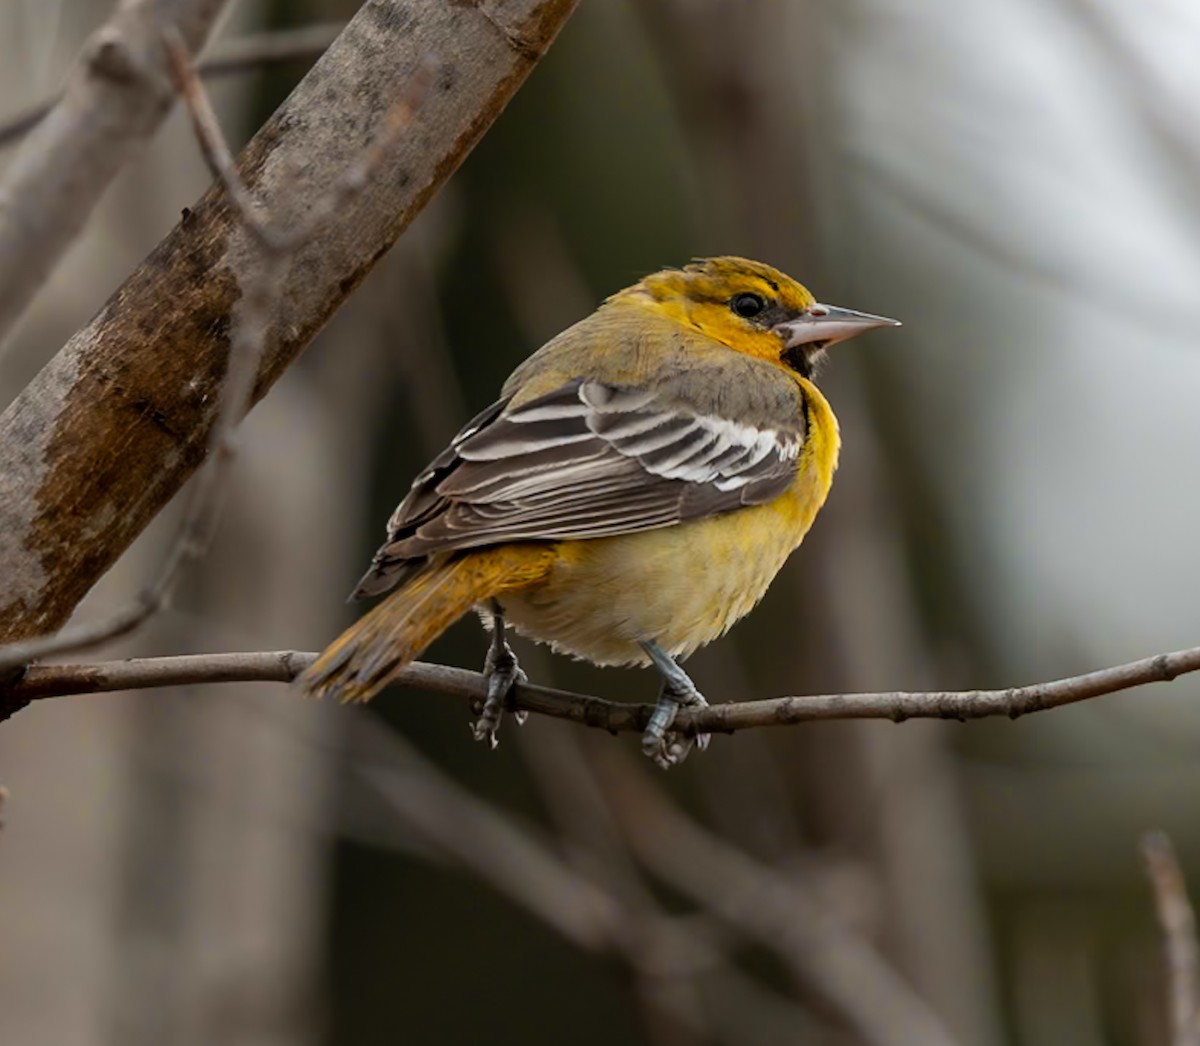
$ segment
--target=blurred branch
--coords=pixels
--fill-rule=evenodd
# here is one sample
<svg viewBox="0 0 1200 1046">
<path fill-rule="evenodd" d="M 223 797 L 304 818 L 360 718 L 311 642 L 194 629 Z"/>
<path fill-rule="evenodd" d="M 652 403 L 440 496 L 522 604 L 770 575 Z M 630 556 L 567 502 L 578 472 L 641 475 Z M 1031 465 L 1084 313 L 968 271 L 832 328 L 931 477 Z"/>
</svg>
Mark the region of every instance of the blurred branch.
<svg viewBox="0 0 1200 1046">
<path fill-rule="evenodd" d="M 768 866 L 754 861 L 674 808 L 631 762 L 610 749 L 603 761 L 602 786 L 635 852 L 664 882 L 690 896 L 740 931 L 777 951 L 793 968 L 799 980 L 817 990 L 836 1010 L 843 1023 L 872 1046 L 950 1046 L 954 1042 L 936 1014 L 866 942 L 847 930 L 811 892 Z"/>
<path fill-rule="evenodd" d="M 1142 851 L 1153 890 L 1160 924 L 1164 936 L 1167 978 L 1170 1008 L 1171 1046 L 1200 1046 L 1200 946 L 1197 941 L 1195 918 L 1180 865 L 1169 837 L 1160 831 L 1146 835 L 1142 842 Z"/>
<path fill-rule="evenodd" d="M 169 111 L 174 98 L 160 36 L 166 26 L 174 27 L 190 52 L 200 48 L 228 0 L 137 0 L 119 5 L 113 16 L 90 37 L 72 70 L 63 94 L 6 174 L 0 192 L 0 345 L 81 228 L 97 201 L 139 145 L 153 135 Z"/>
<path fill-rule="evenodd" d="M 1073 18 L 1074 25 L 1093 43 L 1102 59 L 1105 76 L 1119 85 L 1116 96 L 1126 100 L 1149 133 L 1151 140 L 1176 176 L 1175 183 L 1187 196 L 1188 207 L 1180 212 L 1185 215 L 1194 215 L 1200 202 L 1196 189 L 1197 176 L 1200 172 L 1200 141 L 1195 134 L 1195 123 L 1190 102 L 1176 101 L 1154 74 L 1152 55 L 1140 54 L 1127 28 L 1121 24 L 1115 10 L 1102 0 L 1059 0 L 1064 12 Z"/>
<path fill-rule="evenodd" d="M 245 306 L 239 276 L 247 253 L 246 228 L 220 185 L 184 213 L 181 223 L 0 417 L 0 561 L 7 581 L 0 597 L 0 640 L 18 640 L 60 628 L 85 593 L 169 500 L 206 456 L 228 357 L 229 333 Z M 472 5 L 421 4 L 421 18 L 398 17 L 409 8 L 398 0 L 377 0 L 363 8 L 241 155 L 238 175 L 257 209 L 283 228 L 303 224 L 314 209 L 329 217 L 320 237 L 299 246 L 283 282 L 250 398 L 262 397 L 467 155 L 538 61 L 577 0 L 511 0 L 501 22 L 493 10 Z M 422 101 L 418 128 L 388 151 L 388 177 L 366 178 L 362 142 L 379 141 L 394 104 L 436 54 L 435 86 Z M 52 115 L 38 133 L 48 133 L 60 122 Z M 362 181 L 343 181 L 345 171 L 358 171 Z"/>
<path fill-rule="evenodd" d="M 674 727 L 687 733 L 732 733 L 741 729 L 786 725 L 817 720 L 938 718 L 963 720 L 1004 715 L 1014 718 L 1156 682 L 1165 682 L 1200 669 L 1199 647 L 1160 655 L 1072 677 L 1022 687 L 994 690 L 859 693 L 801 696 L 716 704 L 698 711 L 680 709 Z M 234 682 L 291 682 L 317 657 L 313 653 L 278 651 L 188 655 L 69 665 L 31 665 L 13 685 L 0 689 L 0 717 L 6 707 L 49 697 L 188 684 Z M 625 704 L 551 688 L 522 684 L 513 689 L 512 708 L 558 718 L 613 732 L 644 731 L 654 705 Z M 479 672 L 418 662 L 406 667 L 396 684 L 480 700 L 486 696 L 486 680 Z"/>
<path fill-rule="evenodd" d="M 794 1033 L 814 1023 L 799 1006 L 758 983 L 727 960 L 717 938 L 698 917 L 669 915 L 656 908 L 651 912 L 598 880 L 592 873 L 564 859 L 550 841 L 531 826 L 466 791 L 375 716 L 359 716 L 354 719 L 353 749 L 347 751 L 349 765 L 388 805 L 427 852 L 453 860 L 581 948 L 623 958 L 639 977 L 660 983 L 706 977 L 730 987 L 756 1009 L 725 1016 L 729 1041 L 738 1041 L 763 1007 Z M 675 1017 L 694 1027 L 703 1026 L 704 1014 L 674 1011 Z M 669 1006 L 670 1000 L 660 998 L 656 1002 Z M 698 1003 L 709 1003 L 702 992 Z"/>
<path fill-rule="evenodd" d="M 252 34 L 223 41 L 214 46 L 213 54 L 198 61 L 197 70 L 202 77 L 215 78 L 258 70 L 287 62 L 317 58 L 327 49 L 344 27 L 344 23 L 319 23 L 312 25 Z M 62 95 L 58 94 L 31 106 L 24 111 L 0 122 L 0 149 L 12 145 L 43 120 L 61 99 Z"/>
</svg>

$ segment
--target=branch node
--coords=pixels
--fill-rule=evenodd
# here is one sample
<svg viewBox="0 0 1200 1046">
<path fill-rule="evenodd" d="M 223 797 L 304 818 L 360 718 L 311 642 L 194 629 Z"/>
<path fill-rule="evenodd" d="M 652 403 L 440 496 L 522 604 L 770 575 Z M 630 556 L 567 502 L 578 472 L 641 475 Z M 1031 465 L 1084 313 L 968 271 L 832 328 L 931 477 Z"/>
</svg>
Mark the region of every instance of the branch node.
<svg viewBox="0 0 1200 1046">
<path fill-rule="evenodd" d="M 144 67 L 136 58 L 126 42 L 114 27 L 108 26 L 98 31 L 92 42 L 87 58 L 87 66 L 92 75 L 122 86 L 137 84 L 146 79 Z"/>
<path fill-rule="evenodd" d="M 1162 653 L 1154 658 L 1154 670 L 1157 676 L 1161 681 L 1168 682 L 1174 680 L 1178 674 L 1174 667 L 1172 656 L 1168 653 Z"/>
</svg>

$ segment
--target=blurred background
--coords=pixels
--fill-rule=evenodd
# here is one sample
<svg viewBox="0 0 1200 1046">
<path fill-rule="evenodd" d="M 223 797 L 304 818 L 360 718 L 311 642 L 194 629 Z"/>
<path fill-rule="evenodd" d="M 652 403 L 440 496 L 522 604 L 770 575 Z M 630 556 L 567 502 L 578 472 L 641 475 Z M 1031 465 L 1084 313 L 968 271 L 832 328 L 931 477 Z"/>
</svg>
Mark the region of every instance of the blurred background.
<svg viewBox="0 0 1200 1046">
<path fill-rule="evenodd" d="M 1197 472 L 1200 287 L 1200 9 L 1184 0 L 976 0 L 584 0 L 546 59 L 456 177 L 247 422 L 223 530 L 171 611 L 110 655 L 320 647 L 353 615 L 343 603 L 410 479 L 536 345 L 648 271 L 718 252 L 761 258 L 802 279 L 822 300 L 903 319 L 904 329 L 839 346 L 821 383 L 842 420 L 843 463 L 824 514 L 754 616 L 688 664 L 710 700 L 861 690 L 1002 686 L 1060 676 L 1200 642 Z M 395 690 L 366 711 L 301 704 L 283 687 L 258 684 L 40 702 L 0 727 L 0 782 L 11 792 L 0 842 L 0 1042 L 17 1046 L 455 1043 L 459 1042 L 1135 1045 L 1168 1042 L 1159 936 L 1136 845 L 1146 829 L 1165 827 L 1200 881 L 1197 683 L 1185 680 L 1011 722 L 826 723 L 715 738 L 709 752 L 665 776 L 639 758 L 635 740 L 535 718 L 522 729 L 508 721 L 495 754 L 471 741 L 464 701 Z M 0 360 L 5 403 L 98 307 L 209 181 L 179 114 L 114 188 Z M 9 0 L 0 7 L 0 109 L 14 115 L 49 94 L 108 6 L 85 0 Z M 234 144 L 244 142 L 308 68 L 302 59 L 210 83 Z M 651 700 L 651 673 L 587 668 L 521 645 L 522 662 L 537 681 L 620 699 Z M 215 42 L 351 17 L 349 0 L 243 1 Z M 87 599 L 82 616 L 118 606 L 154 573 L 170 530 L 168 511 Z M 485 652 L 477 622 L 464 620 L 426 657 L 474 669 Z"/>
</svg>

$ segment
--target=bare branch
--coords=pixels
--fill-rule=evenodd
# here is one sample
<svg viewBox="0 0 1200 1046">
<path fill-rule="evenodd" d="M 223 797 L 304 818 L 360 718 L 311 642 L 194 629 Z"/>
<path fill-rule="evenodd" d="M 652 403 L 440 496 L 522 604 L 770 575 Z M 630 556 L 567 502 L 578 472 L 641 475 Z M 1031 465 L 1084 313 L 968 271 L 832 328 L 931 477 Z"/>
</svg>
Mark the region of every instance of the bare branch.
<svg viewBox="0 0 1200 1046">
<path fill-rule="evenodd" d="M 236 37 L 215 44 L 212 54 L 201 59 L 197 65 L 197 72 L 204 78 L 216 78 L 254 71 L 289 62 L 314 59 L 324 52 L 344 28 L 345 22 L 315 24 Z M 15 143 L 46 117 L 62 97 L 61 93 L 35 104 L 0 123 L 0 150 Z"/>
<path fill-rule="evenodd" d="M 1059 680 L 1000 690 L 893 692 L 800 696 L 715 704 L 699 711 L 680 709 L 675 726 L 690 733 L 729 733 L 748 728 L 788 725 L 819 720 L 888 719 L 898 723 L 911 718 L 965 719 L 1020 715 L 1055 708 L 1200 670 L 1200 648 L 1190 648 Z M 0 688 L 0 705 L 66 695 L 200 683 L 292 681 L 317 657 L 312 653 L 279 651 L 189 655 L 70 665 L 33 665 L 7 690 Z M 552 688 L 523 684 L 513 690 L 513 708 L 562 719 L 612 732 L 643 731 L 654 706 L 646 704 L 624 704 Z M 405 669 L 396 684 L 481 701 L 486 694 L 486 683 L 481 673 L 418 662 Z"/>
<path fill-rule="evenodd" d="M 179 225 L 0 417 L 0 555 L 6 582 L 0 597 L 0 640 L 20 640 L 61 628 L 81 598 L 206 458 L 229 353 L 229 332 L 244 305 L 239 277 L 248 238 L 224 191 L 216 187 L 185 212 Z M 388 176 L 372 178 L 328 222 L 319 238 L 298 248 L 269 328 L 252 398 L 261 398 L 457 167 L 527 76 L 575 6 L 576 0 L 508 0 L 502 27 L 493 11 L 473 4 L 424 4 L 419 20 L 399 16 L 410 8 L 401 0 L 374 0 L 359 13 L 239 157 L 238 173 L 260 208 L 280 223 L 304 223 L 304 212 L 344 174 L 364 171 L 363 144 L 388 139 L 393 105 L 436 54 L 436 89 L 427 92 L 414 133 L 404 135 L 387 157 Z M 58 121 L 53 115 L 37 133 L 48 133 Z"/>
<path fill-rule="evenodd" d="M 164 26 L 174 26 L 190 52 L 200 48 L 228 0 L 137 0 L 120 4 L 111 19 L 91 36 L 75 65 L 62 98 L 39 126 L 0 184 L 0 345 L 84 223 L 101 195 L 138 146 L 157 130 L 174 101 L 159 35 Z"/>
<path fill-rule="evenodd" d="M 1194 915 L 1183 874 L 1170 838 L 1164 832 L 1153 832 L 1144 837 L 1141 848 L 1153 890 L 1160 924 L 1163 932 L 1170 1013 L 1171 1046 L 1200 1046 L 1200 952 Z"/>
<path fill-rule="evenodd" d="M 242 294 L 236 322 L 231 328 L 229 360 L 219 394 L 216 421 L 210 433 L 208 462 L 197 478 L 182 524 L 154 584 L 127 606 L 95 622 L 0 647 L 0 674 L 43 657 L 86 649 L 130 633 L 168 603 L 186 563 L 204 555 L 215 536 L 224 478 L 235 453 L 235 431 L 250 408 L 265 342 L 285 274 L 295 251 L 312 239 L 349 199 L 365 185 L 409 121 L 429 81 L 429 67 L 421 66 L 410 87 L 392 109 L 379 137 L 312 206 L 304 220 L 282 227 L 263 214 L 240 179 L 231 152 L 182 38 L 169 26 L 163 34 L 173 76 L 187 106 L 204 159 L 227 194 L 251 242 L 237 272 Z"/>
</svg>

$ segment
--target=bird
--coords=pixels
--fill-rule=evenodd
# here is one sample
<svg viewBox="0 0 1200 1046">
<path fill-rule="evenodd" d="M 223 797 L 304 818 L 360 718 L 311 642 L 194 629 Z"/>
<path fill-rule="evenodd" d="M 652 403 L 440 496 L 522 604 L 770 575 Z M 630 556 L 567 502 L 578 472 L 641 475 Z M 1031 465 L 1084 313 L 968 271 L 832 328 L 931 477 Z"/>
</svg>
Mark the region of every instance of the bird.
<svg viewBox="0 0 1200 1046">
<path fill-rule="evenodd" d="M 666 769 L 709 741 L 672 729 L 679 707 L 706 707 L 705 699 L 680 664 L 690 653 L 720 636 L 752 609 L 809 530 L 830 489 L 841 448 L 838 421 L 813 378 L 832 344 L 899 321 L 819 303 L 806 287 L 768 264 L 722 255 L 655 272 L 607 298 L 594 312 L 553 338 L 514 369 L 496 400 L 467 424 L 415 479 L 387 523 L 387 535 L 351 598 L 389 595 L 330 644 L 298 679 L 308 694 L 351 702 L 370 700 L 454 622 L 474 608 L 492 634 L 484 666 L 488 692 L 473 733 L 493 747 L 513 687 L 527 680 L 507 640 L 509 630 L 600 666 L 653 666 L 662 678 L 662 691 L 642 738 L 643 753 Z"/>
</svg>

